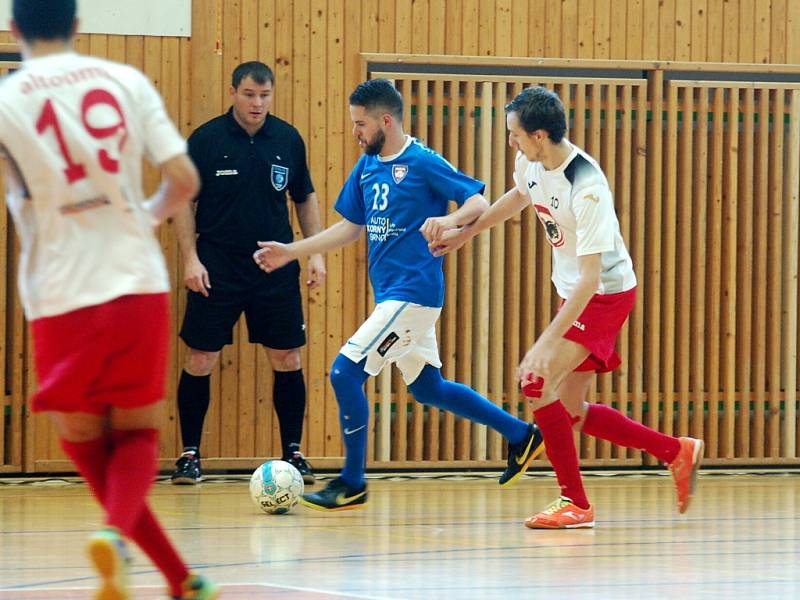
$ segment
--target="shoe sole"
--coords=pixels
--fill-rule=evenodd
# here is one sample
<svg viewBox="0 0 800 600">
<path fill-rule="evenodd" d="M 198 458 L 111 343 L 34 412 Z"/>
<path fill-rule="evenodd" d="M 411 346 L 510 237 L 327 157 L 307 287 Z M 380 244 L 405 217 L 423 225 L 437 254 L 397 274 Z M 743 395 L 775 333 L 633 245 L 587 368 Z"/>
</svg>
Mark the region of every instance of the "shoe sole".
<svg viewBox="0 0 800 600">
<path fill-rule="evenodd" d="M 502 487 L 506 487 L 516 482 L 527 470 L 532 461 L 536 459 L 543 451 L 545 446 L 543 441 L 531 454 L 522 466 L 519 472 L 507 481 L 499 484 Z"/>
<path fill-rule="evenodd" d="M 303 480 L 304 484 L 308 484 L 310 485 L 315 483 L 317 479 L 313 476 L 303 476 Z"/>
<path fill-rule="evenodd" d="M 699 470 L 702 463 L 704 452 L 704 440 L 697 440 L 693 451 L 692 462 L 693 465 L 689 483 L 689 492 L 684 505 L 683 510 L 679 511 L 681 515 L 687 512 L 696 489 Z"/>
<path fill-rule="evenodd" d="M 567 525 L 559 527 L 539 526 L 531 526 L 526 523 L 525 522 L 525 526 L 530 529 L 556 530 L 567 529 L 594 528 L 596 522 L 592 521 L 590 522 L 582 523 L 571 525 Z"/>
<path fill-rule="evenodd" d="M 111 543 L 105 539 L 94 539 L 89 542 L 87 550 L 90 558 L 103 581 L 100 588 L 94 596 L 94 600 L 129 600 L 130 596 L 126 590 L 120 588 L 119 582 L 113 580 L 121 568 L 119 555 Z"/>
<path fill-rule="evenodd" d="M 323 512 L 336 512 L 359 509 L 365 507 L 369 503 L 365 502 L 356 504 L 351 504 L 334 507 L 327 507 L 315 504 L 305 500 L 301 497 L 298 502 L 304 506 L 311 509 Z"/>
<path fill-rule="evenodd" d="M 196 479 L 191 477 L 173 477 L 170 482 L 174 485 L 195 485 L 202 482 L 202 477 Z"/>
</svg>

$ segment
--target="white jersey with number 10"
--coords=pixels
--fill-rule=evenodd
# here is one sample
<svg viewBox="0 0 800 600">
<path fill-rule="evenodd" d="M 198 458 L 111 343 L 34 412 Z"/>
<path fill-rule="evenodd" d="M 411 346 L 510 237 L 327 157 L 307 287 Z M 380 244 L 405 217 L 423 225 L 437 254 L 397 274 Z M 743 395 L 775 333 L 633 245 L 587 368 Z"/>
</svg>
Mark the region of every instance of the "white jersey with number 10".
<svg viewBox="0 0 800 600">
<path fill-rule="evenodd" d="M 8 203 L 22 243 L 19 286 L 27 318 L 32 319 L 60 314 L 130 294 L 159 293 L 169 290 L 168 273 L 149 215 L 143 206 L 142 157 L 157 165 L 186 151 L 186 144 L 167 115 L 162 100 L 147 78 L 133 67 L 69 52 L 26 60 L 21 69 L 4 78 L 0 84 L 0 143 L 18 177 L 6 182 Z"/>
</svg>

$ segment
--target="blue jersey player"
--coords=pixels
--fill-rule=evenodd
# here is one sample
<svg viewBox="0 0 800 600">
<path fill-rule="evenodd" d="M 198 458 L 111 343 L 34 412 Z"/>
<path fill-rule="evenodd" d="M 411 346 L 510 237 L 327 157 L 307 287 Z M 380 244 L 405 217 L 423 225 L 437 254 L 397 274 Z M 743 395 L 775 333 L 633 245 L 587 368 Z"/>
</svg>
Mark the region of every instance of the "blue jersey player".
<svg viewBox="0 0 800 600">
<path fill-rule="evenodd" d="M 353 133 L 364 152 L 345 183 L 334 206 L 343 219 L 317 235 L 292 243 L 260 242 L 254 258 L 263 270 L 272 271 L 299 257 L 325 252 L 353 241 L 366 229 L 370 277 L 376 303 L 375 310 L 341 349 L 331 368 L 331 381 L 338 402 L 346 456 L 343 472 L 322 491 L 303 496 L 302 503 L 317 510 L 334 511 L 364 507 L 367 497 L 364 477 L 369 409 L 363 386 L 369 375 L 377 375 L 387 363 L 395 363 L 416 400 L 490 426 L 506 437 L 509 443 L 508 465 L 499 482 L 506 486 L 517 479 L 544 447 L 538 428 L 512 416 L 466 386 L 442 379 L 435 329 L 444 299 L 443 259 L 432 255 L 426 244 L 449 229 L 473 222 L 489 207 L 483 195 L 484 184 L 461 173 L 437 153 L 402 131 L 403 104 L 401 96 L 388 80 L 374 78 L 359 85 L 349 98 Z M 459 208 L 448 214 L 449 201 L 455 201 Z"/>
</svg>

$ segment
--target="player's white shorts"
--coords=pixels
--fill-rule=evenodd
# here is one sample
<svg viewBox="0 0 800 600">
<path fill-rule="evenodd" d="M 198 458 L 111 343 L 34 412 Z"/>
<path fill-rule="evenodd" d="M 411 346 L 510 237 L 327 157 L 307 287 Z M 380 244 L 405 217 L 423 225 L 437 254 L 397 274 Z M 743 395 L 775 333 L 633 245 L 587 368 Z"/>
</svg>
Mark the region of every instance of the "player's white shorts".
<svg viewBox="0 0 800 600">
<path fill-rule="evenodd" d="M 366 357 L 365 372 L 373 376 L 378 375 L 386 364 L 394 362 L 401 371 L 405 383 L 409 385 L 415 381 L 427 363 L 439 369 L 442 364 L 439 357 L 435 326 L 441 312 L 441 308 L 428 307 L 406 302 L 390 300 L 378 304 L 368 318 L 340 350 L 341 354 L 358 363 Z"/>
</svg>

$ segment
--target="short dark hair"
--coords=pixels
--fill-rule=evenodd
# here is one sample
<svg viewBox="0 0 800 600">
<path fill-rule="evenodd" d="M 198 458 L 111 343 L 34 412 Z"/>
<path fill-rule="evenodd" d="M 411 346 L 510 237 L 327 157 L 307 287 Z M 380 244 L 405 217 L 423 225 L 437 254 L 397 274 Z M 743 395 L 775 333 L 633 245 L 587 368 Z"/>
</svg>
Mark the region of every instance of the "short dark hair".
<svg viewBox="0 0 800 600">
<path fill-rule="evenodd" d="M 368 80 L 359 84 L 351 94 L 349 98 L 349 104 L 353 106 L 362 106 L 369 112 L 379 109 L 391 113 L 397 120 L 402 120 L 403 114 L 403 98 L 391 82 L 386 79 L 378 79 Z"/>
<path fill-rule="evenodd" d="M 516 113 L 522 127 L 526 132 L 531 133 L 540 129 L 546 131 L 551 141 L 556 144 L 560 143 L 566 132 L 566 119 L 564 106 L 557 93 L 540 86 L 526 88 L 505 106 L 506 113 Z"/>
<path fill-rule="evenodd" d="M 77 11 L 76 0 L 13 0 L 12 16 L 23 38 L 27 41 L 41 40 L 69 39 L 72 34 Z"/>
<path fill-rule="evenodd" d="M 257 61 L 250 61 L 241 64 L 236 67 L 232 74 L 232 79 L 231 83 L 234 88 L 238 88 L 244 78 L 250 77 L 256 83 L 263 86 L 268 80 L 274 87 L 275 78 L 272 70 L 264 63 Z"/>
</svg>

